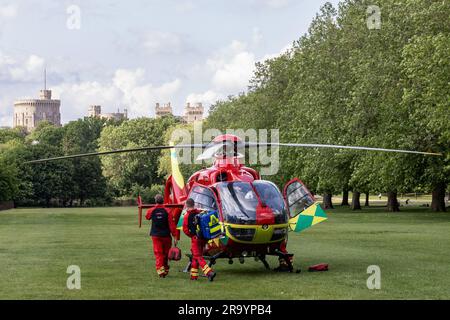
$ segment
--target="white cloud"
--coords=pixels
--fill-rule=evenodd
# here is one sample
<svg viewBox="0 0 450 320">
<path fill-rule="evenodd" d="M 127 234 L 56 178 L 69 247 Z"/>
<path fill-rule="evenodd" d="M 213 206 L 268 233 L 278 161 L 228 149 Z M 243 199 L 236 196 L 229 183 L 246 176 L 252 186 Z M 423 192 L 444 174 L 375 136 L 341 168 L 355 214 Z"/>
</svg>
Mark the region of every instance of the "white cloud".
<svg viewBox="0 0 450 320">
<path fill-rule="evenodd" d="M 192 93 L 187 96 L 186 101 L 186 102 L 190 102 L 192 104 L 199 103 L 210 104 L 214 104 L 215 102 L 224 98 L 225 97 L 221 94 L 212 90 L 208 90 L 202 93 Z"/>
<path fill-rule="evenodd" d="M 194 3 L 192 1 L 188 0 L 188 1 L 177 2 L 175 6 L 175 10 L 182 13 L 186 13 L 192 11 L 195 7 Z"/>
<path fill-rule="evenodd" d="M 61 114 L 64 122 L 86 116 L 89 105 L 102 105 L 102 112 L 114 112 L 118 106 L 122 107 L 122 92 L 115 86 L 108 84 L 102 84 L 96 81 L 85 81 L 87 82 L 75 83 L 63 83 L 57 86 L 52 87 L 53 97 L 61 99 Z"/>
<path fill-rule="evenodd" d="M 13 18 L 17 16 L 17 6 L 12 4 L 10 4 L 6 5 L 0 6 L 0 19 L 2 19 Z"/>
<path fill-rule="evenodd" d="M 263 61 L 276 58 L 284 54 L 289 50 L 292 49 L 292 44 L 289 44 L 282 48 L 279 52 L 271 54 L 267 54 L 263 56 L 263 58 L 259 60 L 259 62 L 263 62 Z"/>
<path fill-rule="evenodd" d="M 218 88 L 222 90 L 234 92 L 237 91 L 244 91 L 246 88 L 253 73 L 255 62 L 255 58 L 254 54 L 249 52 L 244 51 L 236 54 L 231 60 L 227 62 L 218 69 L 215 73 L 212 80 L 214 85 Z"/>
<path fill-rule="evenodd" d="M 177 54 L 181 52 L 183 47 L 183 41 L 181 37 L 177 34 L 169 32 L 155 31 L 151 31 L 144 36 L 143 43 L 144 48 L 151 54 Z"/>
<path fill-rule="evenodd" d="M 61 112 L 64 119 L 72 119 L 81 117 L 87 114 L 87 110 L 89 105 L 97 104 L 102 106 L 102 112 L 115 112 L 118 108 L 122 109 L 127 108 L 130 117 L 149 116 L 153 115 L 153 106 L 156 101 L 170 101 L 180 88 L 182 82 L 178 79 L 156 86 L 145 81 L 145 70 L 139 68 L 134 70 L 124 69 L 120 69 L 116 70 L 111 80 L 106 83 L 95 82 L 84 82 L 75 84 L 65 83 L 52 88 L 55 97 L 59 97 L 62 101 Z"/>
<path fill-rule="evenodd" d="M 212 77 L 212 82 L 216 91 L 223 92 L 227 92 L 230 94 L 246 90 L 250 78 L 253 72 L 255 63 L 256 62 L 254 54 L 246 50 L 246 44 L 235 40 L 227 47 L 221 50 L 212 57 L 207 60 L 206 64 L 213 74 Z"/>
<path fill-rule="evenodd" d="M 191 103 L 202 102 L 206 104 L 212 104 L 219 100 L 225 99 L 228 95 L 234 95 L 246 91 L 250 80 L 255 70 L 255 63 L 275 58 L 283 54 L 293 46 L 289 45 L 282 48 L 279 52 L 272 54 L 267 54 L 258 60 L 254 53 L 248 50 L 246 43 L 234 40 L 227 46 L 216 52 L 212 57 L 208 58 L 204 66 L 209 72 L 210 82 L 212 86 L 203 92 L 197 93 L 191 93 L 187 96 L 186 101 Z"/>
<path fill-rule="evenodd" d="M 116 70 L 113 80 L 114 85 L 122 90 L 122 91 L 127 92 L 138 86 L 138 84 L 142 82 L 144 78 L 145 72 L 143 69 L 139 68 L 135 70 L 120 69 Z"/>
<path fill-rule="evenodd" d="M 39 79 L 37 78 L 43 79 L 44 59 L 38 56 L 34 55 L 30 55 L 21 65 L 14 67 L 10 68 L 10 73 L 12 80 L 19 81 L 33 81 Z"/>
<path fill-rule="evenodd" d="M 161 101 L 170 101 L 180 89 L 181 85 L 181 80 L 177 79 L 164 83 L 160 86 L 156 86 L 150 83 L 144 83 L 144 72 L 141 68 L 134 71 L 124 70 L 117 70 L 115 74 L 113 82 L 123 93 L 123 101 L 124 105 L 129 106 L 130 116 L 148 116 L 153 115 L 153 103 Z"/>
<path fill-rule="evenodd" d="M 265 0 L 264 3 L 269 7 L 276 9 L 285 7 L 289 5 L 291 1 L 289 0 Z"/>
<path fill-rule="evenodd" d="M 19 82 L 36 81 L 41 80 L 43 76 L 43 72 L 45 61 L 44 59 L 36 55 L 32 54 L 27 57 L 20 60 L 17 60 L 7 55 L 0 52 L 0 78 L 9 81 L 15 81 Z"/>
</svg>

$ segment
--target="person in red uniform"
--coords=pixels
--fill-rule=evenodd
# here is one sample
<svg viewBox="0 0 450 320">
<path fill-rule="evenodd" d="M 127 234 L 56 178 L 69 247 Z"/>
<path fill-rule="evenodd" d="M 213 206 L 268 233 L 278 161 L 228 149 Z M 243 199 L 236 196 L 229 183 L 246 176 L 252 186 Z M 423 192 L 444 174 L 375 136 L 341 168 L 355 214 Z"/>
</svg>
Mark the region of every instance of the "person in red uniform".
<svg viewBox="0 0 450 320">
<path fill-rule="evenodd" d="M 199 273 L 199 266 L 203 273 L 208 277 L 209 281 L 213 281 L 216 275 L 216 274 L 208 265 L 203 257 L 203 250 L 205 246 L 207 241 L 198 237 L 196 233 L 196 215 L 202 211 L 194 208 L 195 203 L 193 199 L 189 198 L 186 202 L 187 210 L 183 220 L 183 230 L 186 235 L 191 238 L 191 251 L 192 255 L 190 280 L 197 280 Z"/>
<path fill-rule="evenodd" d="M 292 270 L 293 256 L 290 256 L 286 258 L 290 260 L 288 261 L 291 263 L 289 263 L 285 260 L 287 259 L 279 256 L 279 266 L 275 268 L 274 267 L 274 271 L 283 272 L 292 272 Z M 288 254 L 287 247 L 287 239 L 283 241 L 280 246 L 280 251 L 285 254 Z"/>
<path fill-rule="evenodd" d="M 168 253 L 172 244 L 172 235 L 176 238 L 176 225 L 170 209 L 166 209 L 163 204 L 164 200 L 162 195 L 157 194 L 155 198 L 156 205 L 147 211 L 146 218 L 148 220 L 152 220 L 152 223 L 150 231 L 150 236 L 152 237 L 153 247 L 156 263 L 156 270 L 160 278 L 163 278 L 167 276 L 169 272 L 168 257 Z"/>
</svg>

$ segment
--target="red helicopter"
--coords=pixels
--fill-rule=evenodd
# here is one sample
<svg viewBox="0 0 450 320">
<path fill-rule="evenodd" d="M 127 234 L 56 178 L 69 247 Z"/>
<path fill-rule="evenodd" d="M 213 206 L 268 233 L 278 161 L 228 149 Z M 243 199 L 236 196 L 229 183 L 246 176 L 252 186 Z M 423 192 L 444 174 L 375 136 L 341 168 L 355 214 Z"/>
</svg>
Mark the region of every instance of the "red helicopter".
<svg viewBox="0 0 450 320">
<path fill-rule="evenodd" d="M 391 149 L 335 145 L 287 143 L 266 143 L 244 142 L 236 135 L 227 134 L 217 136 L 210 144 L 199 144 L 156 146 L 98 152 L 28 161 L 34 163 L 47 161 L 126 152 L 171 149 L 172 174 L 167 178 L 164 193 L 165 206 L 183 209 L 186 199 L 193 198 L 196 207 L 204 210 L 217 212 L 221 229 L 220 236 L 209 241 L 203 253 L 211 266 L 217 259 L 226 258 L 231 265 L 236 257 L 242 264 L 247 256 L 262 262 L 266 268 L 270 269 L 265 256 L 276 256 L 287 265 L 287 270 L 292 272 L 291 254 L 287 250 L 288 231 L 301 231 L 328 218 L 302 181 L 296 178 L 288 182 L 281 192 L 274 183 L 261 179 L 257 171 L 244 165 L 241 160 L 243 156 L 239 151 L 243 148 L 267 146 L 330 148 L 381 151 L 430 155 L 442 155 L 436 153 Z M 202 160 L 214 158 L 213 166 L 194 173 L 185 184 L 179 168 L 175 149 L 202 148 L 204 152 L 197 158 Z M 154 206 L 150 204 L 143 204 L 139 196 L 138 201 L 138 210 L 139 228 L 142 224 L 142 210 Z M 183 214 L 178 223 L 182 222 Z"/>
<path fill-rule="evenodd" d="M 205 151 L 197 158 L 202 160 L 214 158 L 213 166 L 195 172 L 185 184 L 178 166 L 175 149 L 171 150 L 172 174 L 168 178 L 165 185 L 164 198 L 166 205 L 183 209 L 186 198 L 192 198 L 199 209 L 218 212 L 219 219 L 222 230 L 221 236 L 210 241 L 204 249 L 205 258 L 213 265 L 218 258 L 228 259 L 231 265 L 236 257 L 242 264 L 247 256 L 263 263 L 266 268 L 270 269 L 266 259 L 268 255 L 278 256 L 285 264 L 288 271 L 293 271 L 291 260 L 292 255 L 286 250 L 288 231 L 301 231 L 328 218 L 302 181 L 296 178 L 288 182 L 281 193 L 275 184 L 266 180 L 261 180 L 259 173 L 241 163 L 242 154 L 238 152 L 240 148 L 262 146 L 326 147 L 331 148 L 342 148 L 417 153 L 422 152 L 347 146 L 300 144 L 262 143 L 243 143 L 238 136 L 227 134 L 218 136 L 205 147 Z M 139 197 L 138 201 L 139 217 L 139 227 L 142 222 L 142 209 L 154 206 L 142 203 Z M 181 217 L 178 225 L 181 226 Z M 189 270 L 189 264 L 185 270 Z"/>
<path fill-rule="evenodd" d="M 313 205 L 315 201 L 313 196 L 300 180 L 296 179 L 290 181 L 284 189 L 283 196 L 276 185 L 269 181 L 261 180 L 258 172 L 241 163 L 242 155 L 237 150 L 244 145 L 239 137 L 230 134 L 217 136 L 198 159 L 207 159 L 214 156 L 214 162 L 212 166 L 201 170 L 193 174 L 185 185 L 179 169 L 175 151 L 171 152 L 172 175 L 168 177 L 164 191 L 165 205 L 184 209 L 184 203 L 187 198 L 193 198 L 197 208 L 207 211 L 217 211 L 223 235 L 210 241 L 204 249 L 205 258 L 209 260 L 210 265 L 215 263 L 216 259 L 225 258 L 232 264 L 234 258 L 238 258 L 242 264 L 245 257 L 251 257 L 261 261 L 268 270 L 267 255 L 275 255 L 287 263 L 288 270 L 293 271 L 290 256 L 286 249 L 286 244 L 290 218 L 293 218 L 309 206 Z M 139 227 L 142 222 L 142 209 L 153 207 L 149 204 L 142 204 L 140 197 L 138 201 L 139 215 Z M 289 199 L 290 210 L 286 205 L 285 199 Z M 180 220 L 177 225 L 182 225 Z"/>
</svg>

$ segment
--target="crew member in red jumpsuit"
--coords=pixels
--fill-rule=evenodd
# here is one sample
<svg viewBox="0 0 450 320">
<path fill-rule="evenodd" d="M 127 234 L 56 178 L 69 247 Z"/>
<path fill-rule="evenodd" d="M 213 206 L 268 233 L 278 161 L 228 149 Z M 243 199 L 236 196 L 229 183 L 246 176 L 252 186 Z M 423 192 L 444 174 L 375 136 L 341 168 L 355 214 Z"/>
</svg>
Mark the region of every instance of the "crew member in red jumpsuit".
<svg viewBox="0 0 450 320">
<path fill-rule="evenodd" d="M 286 257 L 288 258 L 279 257 L 279 266 L 273 270 L 283 272 L 292 272 L 292 268 L 293 256 Z M 283 241 L 280 246 L 280 251 L 285 254 L 288 254 L 287 248 L 287 239 Z M 289 260 L 290 263 L 287 262 L 286 259 L 290 259 Z"/>
<path fill-rule="evenodd" d="M 168 253 L 172 244 L 172 236 L 176 237 L 176 225 L 172 215 L 171 210 L 163 205 L 164 200 L 162 196 L 158 194 L 155 197 L 156 206 L 148 210 L 146 216 L 146 220 L 152 220 L 152 223 L 150 231 L 150 236 L 152 237 L 153 247 L 156 263 L 156 270 L 160 278 L 163 278 L 167 276 L 169 272 L 168 257 Z"/>
<path fill-rule="evenodd" d="M 216 275 L 216 274 L 208 265 L 203 257 L 203 250 L 207 242 L 207 241 L 198 237 L 196 233 L 196 227 L 195 216 L 201 212 L 200 210 L 194 208 L 194 200 L 190 198 L 186 201 L 187 212 L 184 217 L 183 222 L 183 230 L 186 235 L 191 238 L 191 250 L 192 256 L 190 280 L 197 280 L 199 273 L 199 266 L 203 273 L 208 277 L 209 281 L 213 281 Z"/>
</svg>

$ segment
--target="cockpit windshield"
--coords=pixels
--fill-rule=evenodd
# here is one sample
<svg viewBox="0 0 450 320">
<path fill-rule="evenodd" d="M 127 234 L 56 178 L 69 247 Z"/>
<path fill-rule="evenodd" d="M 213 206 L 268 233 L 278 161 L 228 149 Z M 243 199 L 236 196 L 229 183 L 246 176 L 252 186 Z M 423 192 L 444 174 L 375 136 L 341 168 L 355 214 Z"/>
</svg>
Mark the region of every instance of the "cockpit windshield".
<svg viewBox="0 0 450 320">
<path fill-rule="evenodd" d="M 264 204 L 271 208 L 275 218 L 275 223 L 283 223 L 287 221 L 287 213 L 282 196 L 276 187 L 269 182 L 263 181 L 254 182 L 253 186 L 248 182 L 236 181 L 234 182 L 224 182 L 218 183 L 216 187 L 220 195 L 224 220 L 229 223 L 242 224 L 256 224 L 257 208 L 259 204 Z"/>
<path fill-rule="evenodd" d="M 245 224 L 256 224 L 256 208 L 258 204 L 258 199 L 250 184 L 246 182 L 237 182 L 222 182 L 217 185 L 217 189 L 221 197 L 222 209 L 225 221 L 230 223 Z"/>
<path fill-rule="evenodd" d="M 253 184 L 258 193 L 263 204 L 264 204 L 271 208 L 275 216 L 275 223 L 282 223 L 286 222 L 287 218 L 287 212 L 285 204 L 280 192 L 277 187 L 273 184 L 269 182 L 265 181 L 254 181 Z"/>
</svg>

